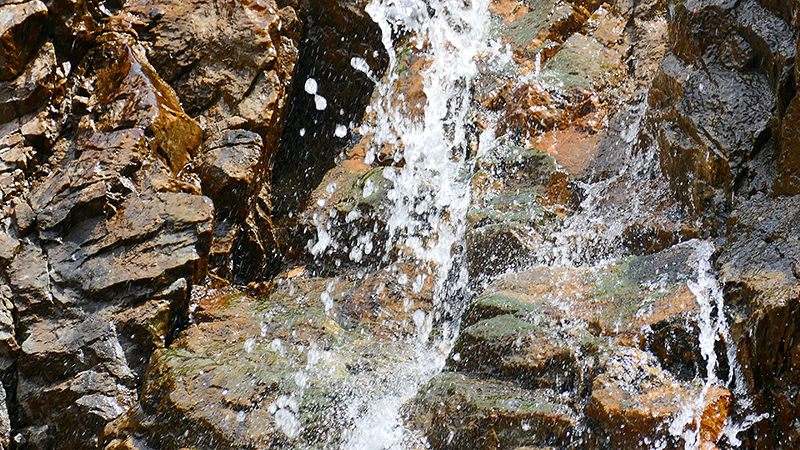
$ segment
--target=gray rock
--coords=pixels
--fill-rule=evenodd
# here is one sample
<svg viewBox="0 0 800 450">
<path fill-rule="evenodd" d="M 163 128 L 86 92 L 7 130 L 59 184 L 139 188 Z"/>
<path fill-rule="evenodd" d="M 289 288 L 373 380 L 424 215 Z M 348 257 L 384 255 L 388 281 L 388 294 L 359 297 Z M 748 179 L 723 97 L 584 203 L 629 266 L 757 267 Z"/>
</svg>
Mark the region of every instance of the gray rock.
<svg viewBox="0 0 800 450">
<path fill-rule="evenodd" d="M 137 299 L 150 297 L 179 278 L 198 279 L 203 274 L 206 255 L 213 227 L 213 203 L 206 197 L 183 193 L 161 193 L 149 196 L 130 195 L 123 200 L 114 216 L 107 220 L 101 217 L 78 222 L 63 238 L 63 243 L 45 245 L 54 277 L 60 284 L 77 287 L 93 298 Z"/>
</svg>

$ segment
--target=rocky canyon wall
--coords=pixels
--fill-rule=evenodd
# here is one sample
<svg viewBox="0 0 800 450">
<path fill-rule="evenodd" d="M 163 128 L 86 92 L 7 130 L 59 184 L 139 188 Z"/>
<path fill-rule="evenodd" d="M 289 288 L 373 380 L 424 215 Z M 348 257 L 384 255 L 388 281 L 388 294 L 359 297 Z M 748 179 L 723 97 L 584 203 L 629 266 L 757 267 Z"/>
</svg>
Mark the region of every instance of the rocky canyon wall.
<svg viewBox="0 0 800 450">
<path fill-rule="evenodd" d="M 385 75 L 389 57 L 363 0 L 250 0 L 198 1 L 0 0 L 0 447 L 8 449 L 185 449 L 340 448 L 354 422 L 339 405 L 370 378 L 391 379 L 387 362 L 410 358 L 414 336 L 439 334 L 433 263 L 402 259 L 408 248 L 388 246 L 390 174 L 403 169 L 402 144 L 385 145 L 356 127 L 373 119 L 374 81 Z M 733 448 L 721 425 L 759 417 L 738 436 L 748 450 L 800 447 L 800 240 L 800 62 L 797 57 L 800 2 L 793 0 L 497 0 L 490 3 L 492 35 L 510 56 L 501 71 L 482 59 L 470 102 L 467 145 L 457 157 L 471 161 L 465 237 L 460 260 L 469 275 L 461 329 L 442 371 L 402 408 L 419 448 L 539 448 L 600 449 L 677 448 L 684 444 L 667 426 L 698 393 L 706 361 L 697 341 L 700 308 L 688 284 L 697 281 L 701 259 L 718 275 L 730 335 L 718 345 L 721 379 L 736 371 L 742 382 L 706 391 L 696 428 L 703 449 Z M 419 121 L 426 98 L 426 45 L 410 33 L 394 35 L 399 114 Z M 499 143 L 487 153 L 477 153 L 479 136 L 487 131 Z M 619 221 L 577 224 L 587 211 Z M 585 267 L 605 257 L 616 261 L 598 272 Z M 638 167 L 630 161 L 643 154 L 654 164 Z M 554 295 L 574 306 L 568 310 L 553 305 Z M 333 244 L 319 246 L 321 229 Z"/>
</svg>

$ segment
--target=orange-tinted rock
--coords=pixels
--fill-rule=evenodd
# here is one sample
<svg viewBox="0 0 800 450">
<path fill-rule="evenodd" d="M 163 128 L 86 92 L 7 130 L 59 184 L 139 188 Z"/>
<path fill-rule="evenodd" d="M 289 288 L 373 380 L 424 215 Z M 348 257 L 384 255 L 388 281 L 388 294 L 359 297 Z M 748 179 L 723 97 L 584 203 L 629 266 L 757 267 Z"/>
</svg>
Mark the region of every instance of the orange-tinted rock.
<svg viewBox="0 0 800 450">
<path fill-rule="evenodd" d="M 622 349 L 614 353 L 607 362 L 605 372 L 593 380 L 591 400 L 586 413 L 601 424 L 596 438 L 601 448 L 625 449 L 649 449 L 661 445 L 674 450 L 680 447 L 670 441 L 670 434 L 668 429 L 672 420 L 686 403 L 692 401 L 696 388 L 690 384 L 681 385 L 667 372 L 661 369 L 657 363 L 647 354 L 634 349 Z"/>
<path fill-rule="evenodd" d="M 344 297 L 340 308 L 341 314 L 347 321 L 371 322 L 379 324 L 373 331 L 379 338 L 395 339 L 411 336 L 416 331 L 423 333 L 430 332 L 431 323 L 419 322 L 420 312 L 430 313 L 433 308 L 432 301 L 434 289 L 435 274 L 430 265 L 414 262 L 400 264 L 371 273 L 353 289 L 352 294 Z"/>
<path fill-rule="evenodd" d="M 588 133 L 575 127 L 571 127 L 564 130 L 548 131 L 537 140 L 536 147 L 553 156 L 568 173 L 578 177 L 584 174 L 598 150 L 598 145 L 602 138 L 596 134 Z"/>
<path fill-rule="evenodd" d="M 563 121 L 563 106 L 556 104 L 551 96 L 540 83 L 535 82 L 521 86 L 510 93 L 505 101 L 506 105 L 502 112 L 502 116 L 498 124 L 497 135 L 501 136 L 511 132 L 516 132 L 528 136 L 537 135 L 541 130 L 552 129 Z"/>
<path fill-rule="evenodd" d="M 704 400 L 704 409 L 701 415 L 700 432 L 700 438 L 709 443 L 713 443 L 718 442 L 722 434 L 725 422 L 729 417 L 731 413 L 732 403 L 732 394 L 729 390 L 716 386 L 712 386 L 709 390 Z"/>
<path fill-rule="evenodd" d="M 274 1 L 225 2 L 219 5 L 206 2 L 187 3 L 170 0 L 126 2 L 125 11 L 137 17 L 141 24 L 137 23 L 142 41 L 150 43 L 149 57 L 157 71 L 175 90 L 189 113 L 194 115 L 201 113 L 217 118 L 223 118 L 228 115 L 237 115 L 246 118 L 251 128 L 263 135 L 269 154 L 273 156 L 282 125 L 283 113 L 297 58 L 297 43 L 300 24 L 293 7 L 279 8 Z"/>
</svg>

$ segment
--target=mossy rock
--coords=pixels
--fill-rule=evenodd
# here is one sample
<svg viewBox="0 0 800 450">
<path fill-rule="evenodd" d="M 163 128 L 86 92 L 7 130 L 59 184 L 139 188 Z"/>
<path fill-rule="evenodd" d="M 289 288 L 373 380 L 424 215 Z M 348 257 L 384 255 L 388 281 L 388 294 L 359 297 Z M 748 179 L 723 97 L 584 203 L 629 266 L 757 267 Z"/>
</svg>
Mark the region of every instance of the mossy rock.
<svg viewBox="0 0 800 450">
<path fill-rule="evenodd" d="M 575 34 L 564 43 L 561 48 L 545 65 L 540 77 L 554 86 L 566 89 L 591 90 L 603 87 L 611 81 L 609 77 L 621 66 L 621 55 L 615 51 L 606 48 L 592 38 L 579 34 Z"/>
<path fill-rule="evenodd" d="M 466 328 L 480 321 L 503 315 L 511 315 L 519 318 L 523 318 L 536 313 L 540 310 L 539 305 L 524 302 L 511 296 L 507 296 L 500 293 L 490 293 L 480 297 L 469 306 L 462 317 L 461 326 Z"/>
<path fill-rule="evenodd" d="M 577 416 L 571 406 L 565 402 L 553 391 L 545 389 L 533 390 L 522 389 L 511 383 L 474 378 L 459 373 L 443 372 L 435 377 L 425 386 L 407 408 L 405 414 L 411 424 L 425 431 L 432 448 L 438 450 L 515 448 L 524 446 L 567 445 L 577 424 Z"/>
<path fill-rule="evenodd" d="M 588 18 L 583 10 L 573 7 L 570 3 L 559 1 L 533 1 L 528 3 L 530 10 L 523 18 L 507 24 L 495 22 L 492 33 L 493 37 L 509 44 L 516 50 L 524 48 L 528 57 L 531 52 L 535 52 L 536 48 L 530 48 L 528 44 L 543 36 L 553 42 L 560 43 L 567 39 L 572 33 L 580 29 Z"/>
</svg>

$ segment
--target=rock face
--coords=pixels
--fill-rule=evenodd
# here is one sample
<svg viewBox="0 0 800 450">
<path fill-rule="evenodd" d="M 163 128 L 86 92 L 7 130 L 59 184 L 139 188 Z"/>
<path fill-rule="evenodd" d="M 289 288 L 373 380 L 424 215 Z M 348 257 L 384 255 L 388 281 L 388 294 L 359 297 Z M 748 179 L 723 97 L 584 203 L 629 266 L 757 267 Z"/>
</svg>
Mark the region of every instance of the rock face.
<svg viewBox="0 0 800 450">
<path fill-rule="evenodd" d="M 790 131 L 794 127 L 781 125 L 792 121 L 791 102 L 796 92 L 794 74 L 796 30 L 756 1 L 739 3 L 696 2 L 677 6 L 670 27 L 670 52 L 664 60 L 654 81 L 649 98 L 651 109 L 650 118 L 661 153 L 661 164 L 677 194 L 711 226 L 718 227 L 730 211 L 736 195 L 750 196 L 756 191 L 795 194 Z"/>
<path fill-rule="evenodd" d="M 677 3 L 670 25 L 670 47 L 650 90 L 648 119 L 660 151 L 660 162 L 675 192 L 702 220 L 708 233 L 719 236 L 723 247 L 716 264 L 724 281 L 723 289 L 732 324 L 731 336 L 737 345 L 743 385 L 756 396 L 756 411 L 770 414 L 743 436 L 746 448 L 791 448 L 799 442 L 796 431 L 787 425 L 795 421 L 796 385 L 796 371 L 792 362 L 795 338 L 793 328 L 797 294 L 797 243 L 790 233 L 796 217 L 797 171 L 794 115 L 797 101 L 797 2 L 746 1 L 742 2 L 693 2 Z"/>
<path fill-rule="evenodd" d="M 761 410 L 769 412 L 771 418 L 761 423 L 752 434 L 750 445 L 754 448 L 789 448 L 800 440 L 800 436 L 787 425 L 797 420 L 797 408 L 787 406 L 796 402 L 795 391 L 799 380 L 795 360 L 798 353 L 794 328 L 797 319 L 798 297 L 797 264 L 800 248 L 792 231 L 798 219 L 798 197 L 767 198 L 760 194 L 742 203 L 732 213 L 730 221 L 730 243 L 719 257 L 721 272 L 727 281 L 726 298 L 732 306 L 734 321 L 732 332 L 739 346 L 739 355 L 746 383 L 756 394 Z"/>
<path fill-rule="evenodd" d="M 169 324 L 180 319 L 190 287 L 204 275 L 213 226 L 213 204 L 194 187 L 173 175 L 195 154 L 203 135 L 199 125 L 185 114 L 171 89 L 157 76 L 144 55 L 144 51 L 129 34 L 110 32 L 98 36 L 97 45 L 75 71 L 76 80 L 93 94 L 87 98 L 73 98 L 74 115 L 77 126 L 72 143 L 65 153 L 54 152 L 46 163 L 52 171 L 40 181 L 31 176 L 36 188 L 18 197 L 9 238 L 17 240 L 16 250 L 4 271 L 15 300 L 18 384 L 16 399 L 22 406 L 17 419 L 25 427 L 15 439 L 43 449 L 57 441 L 66 448 L 94 447 L 103 426 L 137 404 L 136 389 L 153 345 L 164 347 L 172 326 L 153 327 L 150 334 L 121 334 L 133 322 L 147 323 L 149 317 L 130 317 L 127 310 L 158 299 L 164 301 L 153 314 Z"/>
<path fill-rule="evenodd" d="M 798 45 L 800 2 L 771 0 L 612 0 L 490 1 L 490 36 L 504 54 L 477 56 L 463 146 L 449 156 L 465 163 L 463 240 L 440 252 L 457 256 L 445 277 L 441 259 L 415 260 L 414 242 L 391 236 L 398 219 L 391 211 L 403 167 L 403 141 L 377 147 L 375 134 L 358 135 L 356 125 L 374 120 L 375 82 L 386 75 L 385 39 L 397 48 L 392 109 L 411 124 L 422 124 L 433 85 L 424 73 L 435 63 L 424 38 L 401 31 L 384 36 L 362 0 L 256 0 L 192 1 L 0 0 L 0 448 L 24 450 L 76 449 L 141 450 L 308 448 L 322 449 L 378 445 L 369 421 L 389 423 L 406 449 L 676 449 L 694 445 L 703 448 L 792 449 L 800 447 L 800 244 L 800 109 Z M 453 218 L 415 209 L 411 213 L 442 221 Z"/>
<path fill-rule="evenodd" d="M 507 274 L 497 279 L 464 313 L 461 331 L 443 372 L 421 390 L 407 412 L 411 422 L 427 433 L 434 448 L 463 448 L 469 442 L 482 442 L 481 448 L 580 445 L 584 448 L 651 448 L 656 445 L 678 448 L 667 428 L 687 402 L 693 402 L 700 392 L 691 381 L 703 370 L 703 361 L 696 343 L 698 303 L 685 284 L 694 277 L 695 240 L 653 255 L 632 258 L 599 274 L 586 269 L 561 269 L 543 268 Z M 577 417 L 590 417 L 594 425 L 578 427 Z M 659 278 L 659 287 L 644 282 Z"/>
<path fill-rule="evenodd" d="M 0 447 L 47 449 L 102 448 L 101 434 L 108 424 L 142 411 L 138 401 L 152 352 L 167 347 L 186 323 L 190 292 L 210 271 L 220 277 L 252 280 L 274 270 L 276 246 L 271 230 L 269 188 L 271 170 L 297 56 L 300 25 L 293 8 L 260 2 L 219 9 L 210 4 L 126 3 L 126 10 L 93 2 L 48 2 L 31 1 L 0 4 L 0 67 L 0 198 L 3 206 L 0 212 L 0 369 L 6 383 L 0 417 Z M 230 62 L 225 71 L 216 66 L 221 59 Z M 178 49 L 183 58 L 167 56 Z M 232 47 L 242 53 L 226 55 Z M 258 270 L 242 270 L 252 263 Z"/>
</svg>

